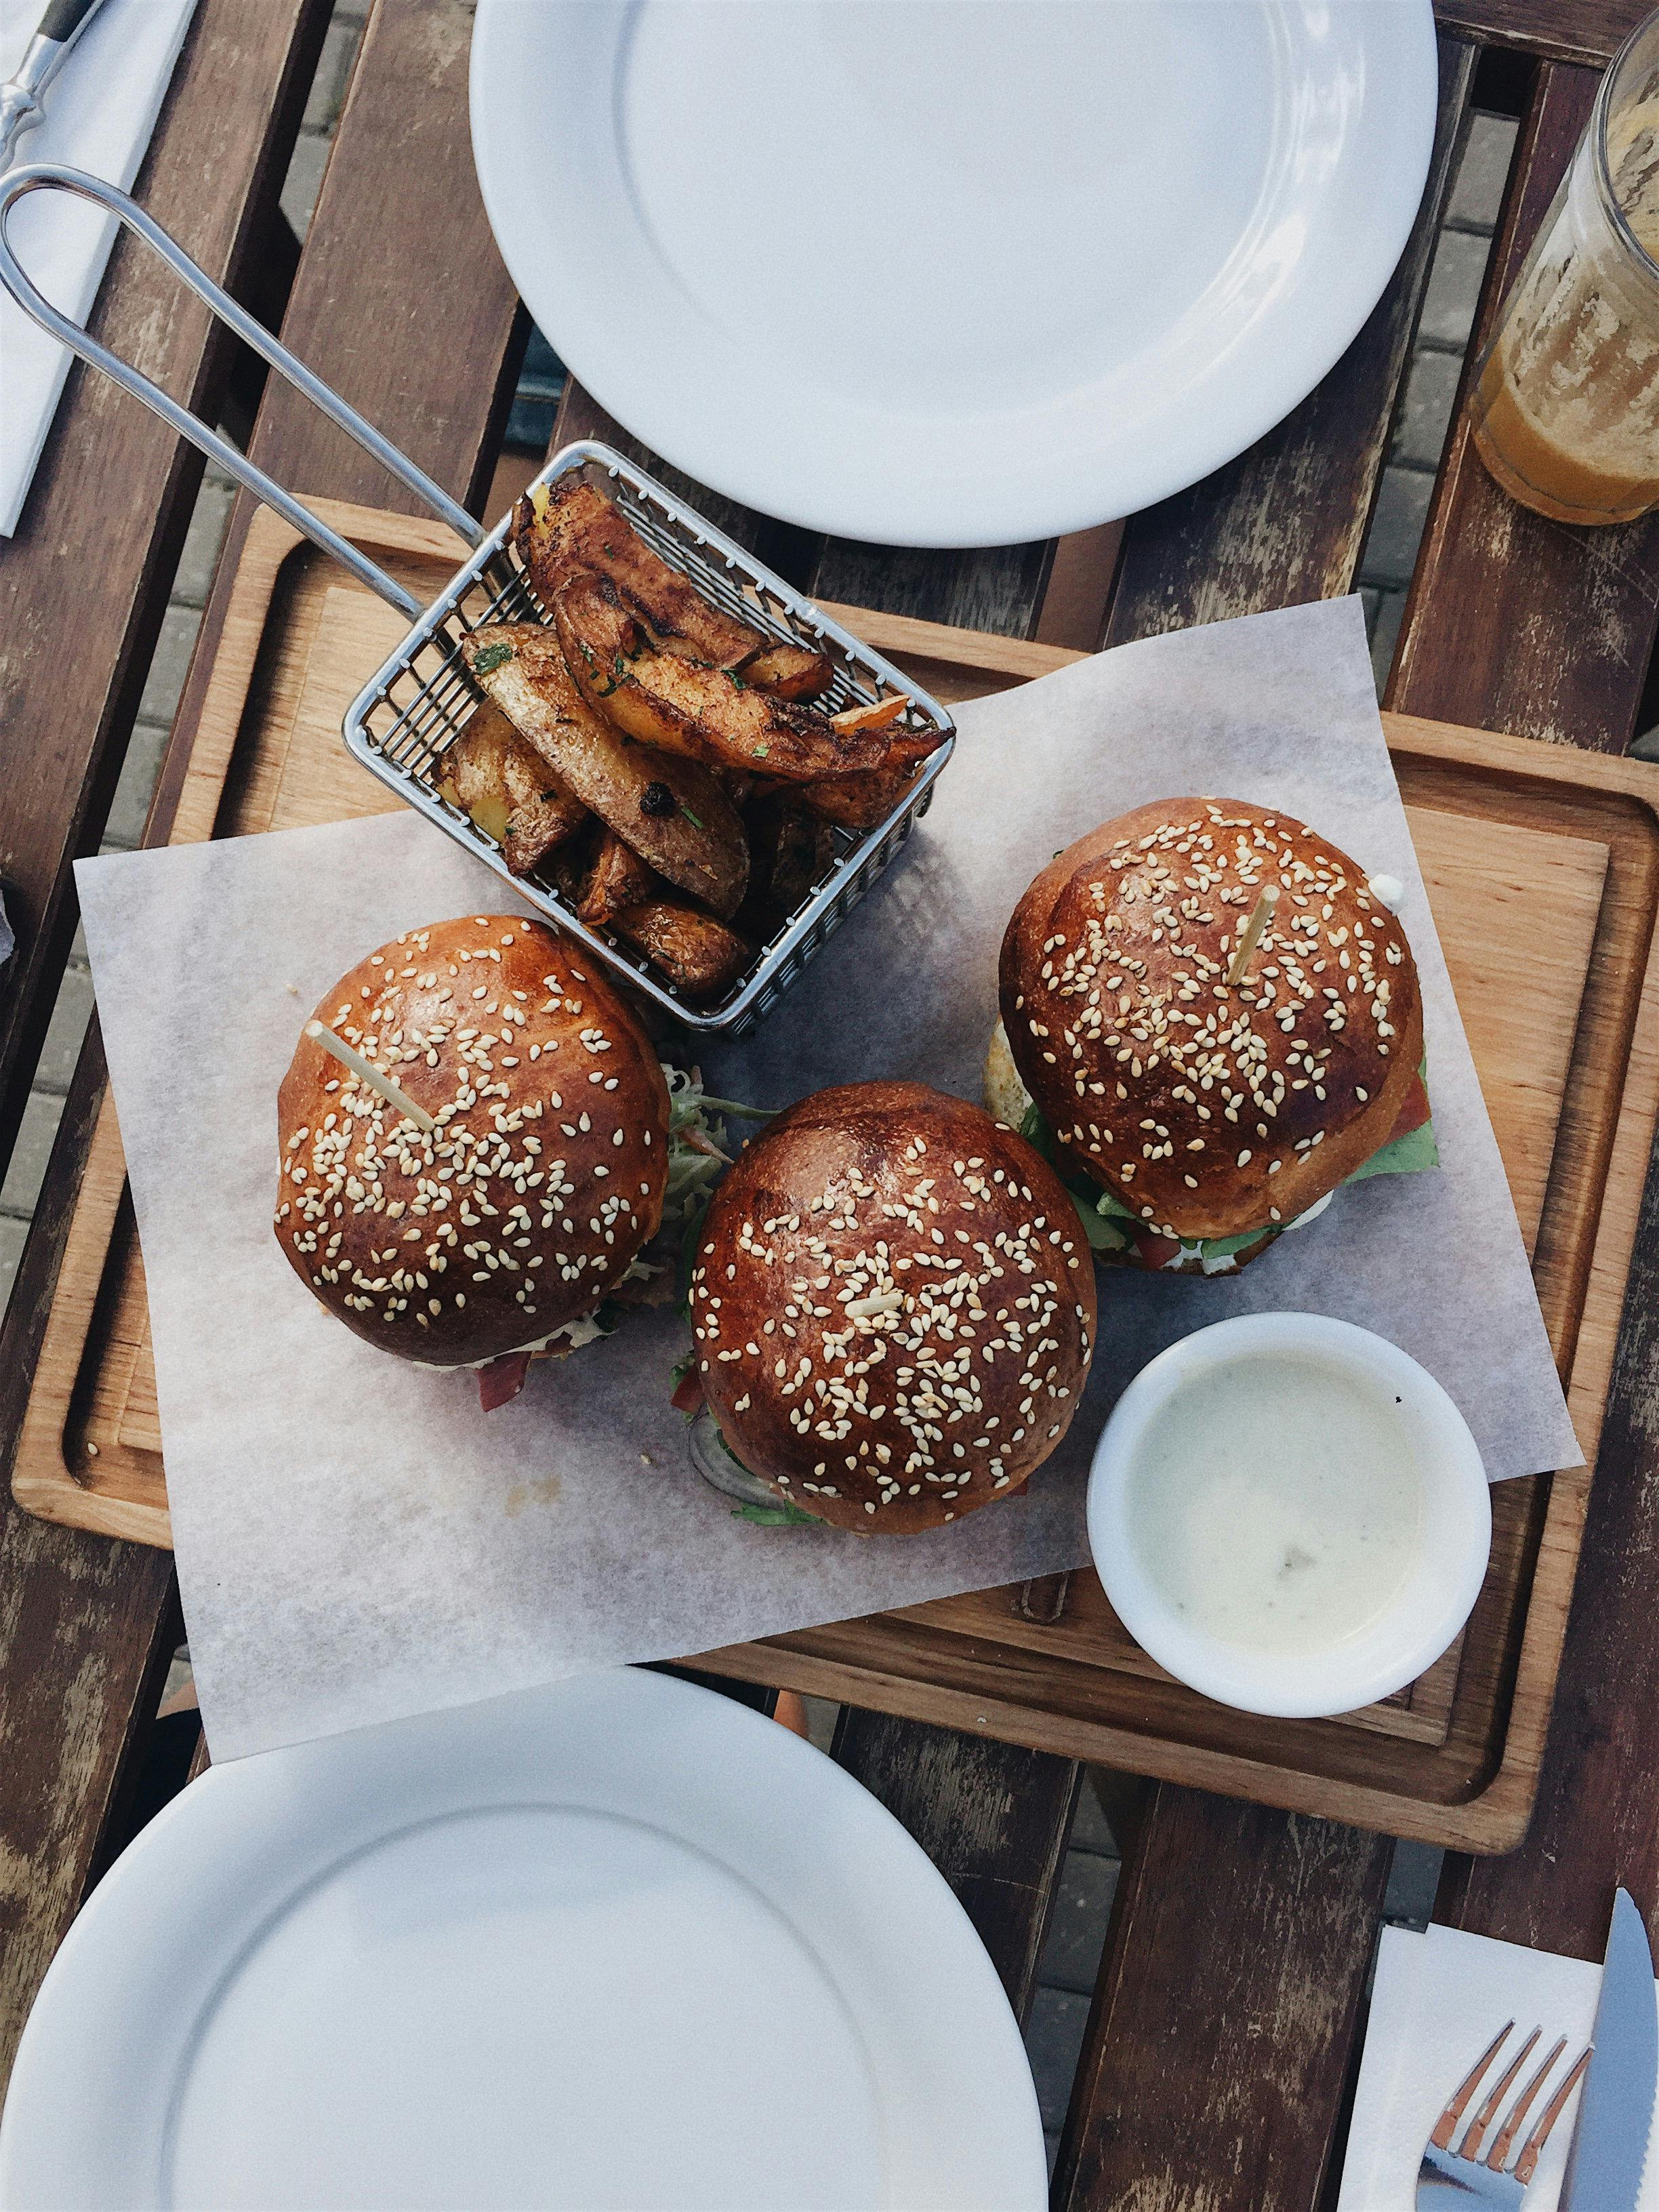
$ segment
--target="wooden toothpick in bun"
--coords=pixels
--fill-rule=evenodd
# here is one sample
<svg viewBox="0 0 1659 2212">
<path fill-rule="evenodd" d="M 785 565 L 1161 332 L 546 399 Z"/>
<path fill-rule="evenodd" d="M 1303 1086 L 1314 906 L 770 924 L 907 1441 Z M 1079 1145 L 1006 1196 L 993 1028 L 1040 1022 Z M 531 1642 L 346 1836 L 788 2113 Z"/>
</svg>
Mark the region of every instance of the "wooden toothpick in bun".
<svg viewBox="0 0 1659 2212">
<path fill-rule="evenodd" d="M 1229 799 L 1176 798 L 1146 805 L 1089 832 L 1042 870 L 1014 911 L 1002 945 L 999 994 L 1006 1041 L 1019 1076 L 1066 1159 L 1120 1202 L 1146 1242 L 1122 1256 L 1164 1266 L 1179 1248 L 1260 1229 L 1264 1241 L 1297 1220 L 1397 1135 L 1428 1118 L 1419 1077 L 1424 1030 L 1416 967 L 1402 928 L 1363 867 L 1284 811 Z M 1254 914 L 1265 924 L 1240 981 L 1227 980 Z"/>
<path fill-rule="evenodd" d="M 392 1099 L 333 1055 L 326 1038 L 303 1032 L 278 1096 L 280 1181 L 273 1225 L 282 1249 L 318 1299 L 365 1340 L 407 1358 L 441 1366 L 480 1365 L 573 1331 L 623 1279 L 660 1220 L 668 1164 L 669 1100 L 661 1066 L 637 1022 L 596 968 L 548 927 L 524 917 L 493 915 L 448 921 L 410 932 L 367 957 L 322 1000 L 307 1031 L 321 1024 L 391 1082 Z M 398 1093 L 434 1122 L 427 1132 L 394 1102 Z"/>
<path fill-rule="evenodd" d="M 787 1499 L 823 1521 L 872 1534 L 937 1528 L 1018 1488 L 1054 1449 L 1075 1413 L 1089 1364 L 1097 1318 L 1093 1270 L 1074 1208 L 1056 1176 L 1025 1142 L 977 1108 L 914 1082 L 872 1082 L 821 1091 L 789 1109 L 746 1148 L 715 1191 L 691 1278 L 691 1317 L 703 1393 L 732 1453 Z"/>
</svg>

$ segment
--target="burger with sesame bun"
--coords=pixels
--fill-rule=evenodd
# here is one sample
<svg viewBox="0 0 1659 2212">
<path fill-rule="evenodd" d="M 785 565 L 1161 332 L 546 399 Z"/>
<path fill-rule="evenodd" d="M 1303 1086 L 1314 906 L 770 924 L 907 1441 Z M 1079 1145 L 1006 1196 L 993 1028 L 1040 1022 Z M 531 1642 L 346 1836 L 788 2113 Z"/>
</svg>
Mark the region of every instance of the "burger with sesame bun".
<svg viewBox="0 0 1659 2212">
<path fill-rule="evenodd" d="M 1026 891 L 1007 927 L 1000 962 L 1000 1014 L 985 1070 L 987 1104 L 1040 1148 L 1062 1175 L 1098 1260 L 1181 1273 L 1230 1273 L 1322 1212 L 1339 1186 L 1378 1174 L 1411 1172 L 1438 1164 L 1423 1068 L 1423 1018 L 1415 963 L 1395 913 L 1403 889 L 1395 878 L 1375 877 L 1301 821 L 1243 800 L 1182 797 L 1149 804 L 1098 828 L 1056 856 Z"/>
<path fill-rule="evenodd" d="M 1021 1487 L 1063 1437 L 1078 1407 L 1093 1345 L 1097 1302 L 1088 1243 L 1058 1176 L 1024 1139 L 976 1107 L 916 1083 L 879 1081 L 823 1090 L 791 1107 L 745 1149 L 715 1190 L 691 1272 L 690 1304 L 701 1390 L 732 1455 L 788 1504 L 817 1519 L 864 1534 L 902 1534 L 938 1528 Z"/>
<path fill-rule="evenodd" d="M 325 996 L 304 1029 L 278 1096 L 279 1182 L 273 1228 L 285 1255 L 319 1302 L 366 1341 L 428 1366 L 476 1369 L 486 1411 L 518 1395 L 533 1355 L 565 1353 L 611 1331 L 626 1307 L 672 1293 L 672 1243 L 706 1201 L 708 1182 L 725 1159 L 696 1078 L 663 1067 L 635 1016 L 600 975 L 551 929 L 520 915 L 451 920 L 412 931 L 368 955 Z"/>
</svg>

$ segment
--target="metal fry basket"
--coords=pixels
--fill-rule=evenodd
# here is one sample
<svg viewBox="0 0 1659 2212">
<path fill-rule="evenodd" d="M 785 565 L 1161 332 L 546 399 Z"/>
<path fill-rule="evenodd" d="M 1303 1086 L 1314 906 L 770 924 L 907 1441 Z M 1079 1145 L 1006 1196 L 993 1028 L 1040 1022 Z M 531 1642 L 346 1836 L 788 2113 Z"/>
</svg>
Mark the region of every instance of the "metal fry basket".
<svg viewBox="0 0 1659 2212">
<path fill-rule="evenodd" d="M 354 702 L 343 722 L 346 745 L 380 780 L 481 860 L 557 927 L 580 940 L 620 979 L 689 1030 L 738 1036 L 767 1012 L 890 863 L 931 802 L 933 785 L 954 750 L 954 724 L 945 708 L 613 448 L 591 441 L 566 447 L 547 462 L 530 489 L 577 475 L 612 498 L 641 538 L 716 605 L 780 641 L 801 642 L 830 656 L 833 681 L 818 702 L 827 713 L 901 694 L 908 700 L 903 723 L 941 738 L 889 817 L 865 833 L 836 828 L 833 861 L 714 1005 L 691 1003 L 622 940 L 584 924 L 551 881 L 511 873 L 498 842 L 443 795 L 444 758 L 483 698 L 459 652 L 462 637 L 493 621 L 550 622 L 510 541 L 510 514 L 485 537 L 474 519 L 229 298 L 124 191 L 82 172 L 44 163 L 15 170 L 0 183 L 0 282 L 32 319 L 159 415 L 414 623 L 401 644 Z M 423 610 L 404 588 L 212 429 L 50 305 L 16 261 L 5 229 L 12 208 L 31 191 L 58 189 L 94 202 L 143 239 L 220 318 L 476 549 L 437 600 Z"/>
<path fill-rule="evenodd" d="M 566 447 L 544 467 L 531 489 L 577 476 L 611 497 L 640 536 L 719 607 L 780 640 L 799 641 L 830 655 L 834 679 L 819 703 L 830 712 L 900 693 L 910 700 L 903 721 L 944 735 L 896 808 L 869 832 L 836 831 L 836 857 L 825 873 L 712 1008 L 690 1004 L 620 939 L 584 925 L 556 889 L 535 878 L 510 875 L 498 845 L 441 793 L 444 757 L 482 696 L 459 654 L 460 637 L 483 623 L 550 620 L 509 541 L 510 517 L 504 518 L 354 702 L 344 720 L 346 743 L 356 757 L 406 800 L 475 852 L 560 927 L 577 937 L 617 974 L 689 1028 L 738 1036 L 766 1012 L 895 857 L 931 799 L 932 789 L 955 744 L 949 713 L 900 672 L 611 447 L 591 441 Z"/>
</svg>

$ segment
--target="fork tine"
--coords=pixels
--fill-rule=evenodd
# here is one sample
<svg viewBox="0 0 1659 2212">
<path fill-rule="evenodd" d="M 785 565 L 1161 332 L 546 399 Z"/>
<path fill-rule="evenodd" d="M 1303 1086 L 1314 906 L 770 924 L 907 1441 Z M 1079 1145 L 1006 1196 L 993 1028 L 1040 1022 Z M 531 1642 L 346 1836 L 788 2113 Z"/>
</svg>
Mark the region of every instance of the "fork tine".
<svg viewBox="0 0 1659 2212">
<path fill-rule="evenodd" d="M 1430 2139 L 1436 2148 L 1449 2149 L 1453 2131 L 1486 2070 L 1516 2025 L 1513 2018 L 1504 2025 L 1454 2093 L 1436 2124 Z"/>
<path fill-rule="evenodd" d="M 1589 2045 L 1581 2053 L 1543 2111 L 1522 2148 L 1512 2175 L 1524 2188 L 1531 2182 L 1540 2153 L 1553 2126 L 1593 2056 L 1594 2045 Z"/>
<path fill-rule="evenodd" d="M 1498 2079 L 1467 2129 L 1456 2154 L 1471 2159 L 1478 2157 L 1480 2142 L 1522 2067 L 1540 2039 L 1541 2029 L 1535 2027 Z"/>
<path fill-rule="evenodd" d="M 1534 2100 L 1565 2049 L 1567 2039 L 1561 2037 L 1511 2106 L 1486 2156 L 1485 2162 L 1494 2172 L 1502 2172 L 1510 2150 Z"/>
</svg>

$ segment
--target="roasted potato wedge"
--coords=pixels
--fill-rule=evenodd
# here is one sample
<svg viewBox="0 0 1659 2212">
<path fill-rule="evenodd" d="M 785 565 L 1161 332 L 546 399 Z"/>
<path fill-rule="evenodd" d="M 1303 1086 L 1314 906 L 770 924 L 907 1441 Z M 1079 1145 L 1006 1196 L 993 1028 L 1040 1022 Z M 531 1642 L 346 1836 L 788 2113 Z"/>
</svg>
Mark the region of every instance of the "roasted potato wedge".
<svg viewBox="0 0 1659 2212">
<path fill-rule="evenodd" d="M 463 657 L 488 696 L 575 795 L 666 880 L 724 916 L 736 913 L 746 889 L 749 856 L 740 818 L 716 779 L 697 763 L 632 744 L 586 702 L 573 680 L 554 633 L 539 624 L 495 624 L 473 632 L 462 642 Z"/>
<path fill-rule="evenodd" d="M 828 684 L 833 670 L 828 655 L 799 644 L 770 642 L 738 665 L 744 683 L 786 700 L 811 699 Z"/>
<path fill-rule="evenodd" d="M 883 732 L 888 739 L 887 769 L 910 774 L 945 742 L 945 734 L 931 727 L 919 729 L 899 724 Z"/>
<path fill-rule="evenodd" d="M 763 633 L 705 600 L 687 578 L 646 544 L 611 499 L 583 482 L 568 479 L 542 492 L 538 503 L 527 496 L 514 513 L 514 543 L 539 596 L 548 607 L 574 570 L 587 570 L 605 575 L 663 650 L 686 654 L 720 666 L 738 666 L 768 642 Z"/>
<path fill-rule="evenodd" d="M 740 973 L 751 955 L 745 941 L 714 917 L 668 900 L 649 899 L 616 913 L 611 924 L 616 933 L 638 946 L 677 988 L 695 999 L 712 996 Z"/>
<path fill-rule="evenodd" d="M 600 842 L 591 875 L 577 906 L 579 918 L 592 927 L 608 925 L 622 908 L 637 904 L 658 893 L 663 887 L 662 880 L 643 859 L 611 830 L 606 829 Z"/>
<path fill-rule="evenodd" d="M 587 809 L 539 753 L 523 738 L 501 708 L 488 702 L 478 708 L 444 758 L 443 794 L 471 816 L 478 827 L 501 844 L 508 867 L 514 874 L 526 875 L 587 819 Z"/>
<path fill-rule="evenodd" d="M 896 694 L 866 705 L 842 710 L 830 718 L 836 731 L 883 732 L 887 741 L 886 769 L 909 772 L 945 742 L 945 733 L 931 726 L 918 728 L 902 724 L 902 718 L 911 702 L 902 695 Z"/>
<path fill-rule="evenodd" d="M 792 914 L 827 870 L 835 855 L 834 830 L 826 820 L 811 813 L 796 795 L 780 794 L 757 800 L 744 816 L 750 833 L 752 890 L 785 915 Z"/>
<path fill-rule="evenodd" d="M 813 708 L 752 689 L 731 672 L 654 650 L 609 579 L 581 573 L 562 586 L 554 602 L 555 620 L 568 665 L 591 706 L 638 742 L 713 763 L 793 782 L 879 768 L 888 757 L 888 732 L 883 730 L 841 732 Z"/>
<path fill-rule="evenodd" d="M 548 607 L 574 571 L 583 568 L 607 576 L 659 650 L 744 672 L 746 681 L 782 697 L 809 698 L 824 687 L 832 673 L 828 656 L 808 647 L 779 642 L 704 599 L 688 578 L 645 544 L 612 501 L 585 483 L 569 480 L 521 501 L 514 516 L 514 543 L 540 597 Z"/>
<path fill-rule="evenodd" d="M 831 717 L 832 725 L 840 731 L 884 728 L 902 717 L 909 702 L 902 695 L 895 694 L 872 702 L 842 710 Z"/>
<path fill-rule="evenodd" d="M 881 822 L 897 806 L 915 780 L 915 769 L 912 767 L 885 768 L 869 773 L 802 786 L 800 795 L 803 805 L 824 820 L 854 830 L 868 830 Z"/>
</svg>

